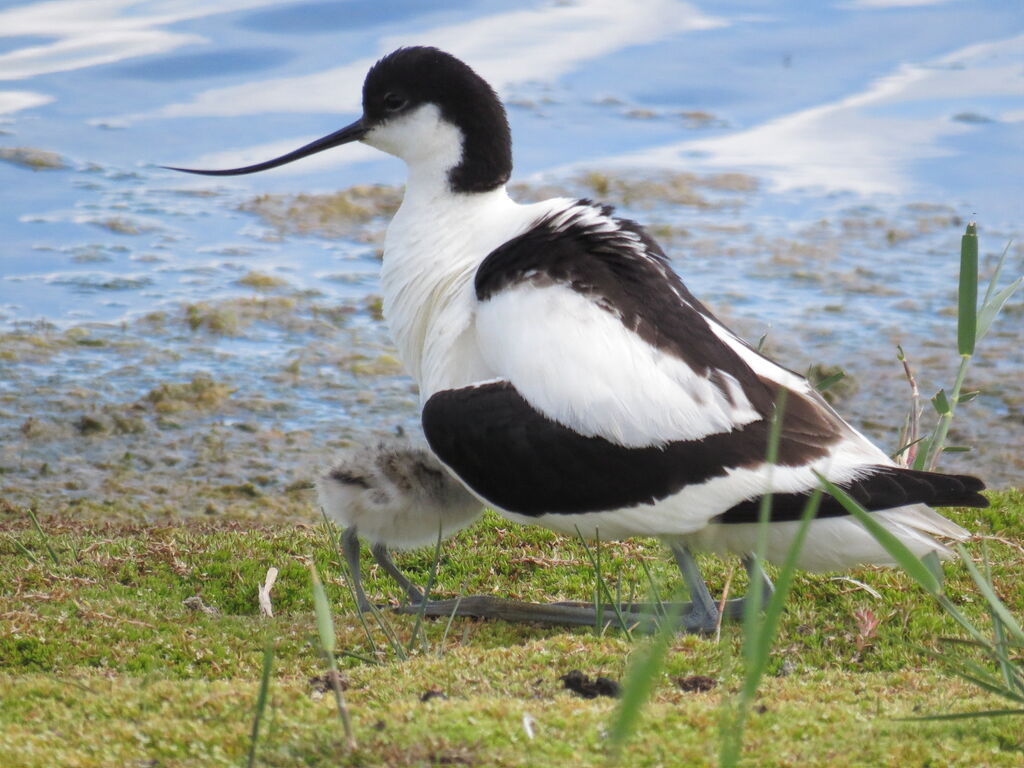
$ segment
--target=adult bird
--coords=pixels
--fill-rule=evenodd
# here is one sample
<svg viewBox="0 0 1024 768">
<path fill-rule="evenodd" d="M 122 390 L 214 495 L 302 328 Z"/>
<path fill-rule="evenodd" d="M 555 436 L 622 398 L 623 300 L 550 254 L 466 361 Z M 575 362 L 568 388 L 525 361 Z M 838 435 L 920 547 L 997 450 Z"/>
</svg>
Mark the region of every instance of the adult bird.
<svg viewBox="0 0 1024 768">
<path fill-rule="evenodd" d="M 349 142 L 360 141 L 405 160 L 409 172 L 403 202 L 388 227 L 382 272 L 383 310 L 404 365 L 419 386 L 424 433 L 435 455 L 476 495 L 508 519 L 603 539 L 654 535 L 669 542 L 694 601 L 684 621 L 690 629 L 710 629 L 719 615 L 691 554 L 691 548 L 745 556 L 755 550 L 757 507 L 764 493 L 774 494 L 766 558 L 780 560 L 797 531 L 797 519 L 820 474 L 845 489 L 917 555 L 949 553 L 940 538 L 962 539 L 968 532 L 928 508 L 942 505 L 986 506 L 979 479 L 903 469 L 838 416 L 803 377 L 760 354 L 729 330 L 687 289 L 659 245 L 638 223 L 615 216 L 611 207 L 562 197 L 524 205 L 511 200 L 504 189 L 512 169 L 511 138 L 505 110 L 492 88 L 462 61 L 433 47 L 396 49 L 371 67 L 363 87 L 363 116 L 345 128 L 279 158 L 247 167 L 198 173 L 228 175 L 258 172 Z M 823 500 L 797 564 L 804 569 L 831 570 L 866 564 L 892 564 L 889 554 L 830 497 Z M 783 392 L 785 403 L 776 465 L 765 462 L 770 422 Z"/>
</svg>

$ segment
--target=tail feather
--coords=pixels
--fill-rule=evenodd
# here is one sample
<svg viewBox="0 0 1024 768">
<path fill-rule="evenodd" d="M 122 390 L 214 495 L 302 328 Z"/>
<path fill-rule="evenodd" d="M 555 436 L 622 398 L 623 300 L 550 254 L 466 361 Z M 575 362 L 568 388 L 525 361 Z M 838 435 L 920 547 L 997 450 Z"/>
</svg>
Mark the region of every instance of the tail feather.
<svg viewBox="0 0 1024 768">
<path fill-rule="evenodd" d="M 860 480 L 854 482 L 849 492 L 870 510 L 883 509 L 914 503 L 921 503 L 934 507 L 954 506 L 983 508 L 989 506 L 989 501 L 979 493 L 986 487 L 979 478 L 967 475 L 952 475 L 894 467 L 877 467 L 875 472 Z"/>
<path fill-rule="evenodd" d="M 868 511 L 883 511 L 916 504 L 922 504 L 933 507 L 955 506 L 984 508 L 990 504 L 980 492 L 986 487 L 980 479 L 966 475 L 952 475 L 888 466 L 877 465 L 868 468 L 866 473 L 856 480 L 840 484 L 842 488 Z M 809 492 L 773 494 L 770 519 L 774 522 L 800 519 L 808 497 Z M 758 520 L 760 498 L 753 498 L 736 505 L 715 518 L 712 522 L 724 524 L 752 523 Z M 822 497 L 817 518 L 840 517 L 848 514 L 844 507 L 831 496 Z"/>
</svg>

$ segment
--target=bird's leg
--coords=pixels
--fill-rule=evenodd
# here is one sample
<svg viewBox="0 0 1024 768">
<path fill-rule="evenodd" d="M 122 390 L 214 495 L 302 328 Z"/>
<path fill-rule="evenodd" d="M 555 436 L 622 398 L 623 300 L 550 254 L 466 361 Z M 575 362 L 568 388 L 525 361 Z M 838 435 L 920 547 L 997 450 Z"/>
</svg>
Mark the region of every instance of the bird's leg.
<svg viewBox="0 0 1024 768">
<path fill-rule="evenodd" d="M 691 602 L 684 609 L 681 616 L 684 627 L 690 632 L 713 633 L 717 627 L 720 619 L 720 612 L 717 604 L 710 594 L 697 563 L 689 549 L 678 543 L 672 543 L 671 549 L 690 595 Z"/>
<path fill-rule="evenodd" d="M 399 608 L 399 612 L 420 612 L 433 617 L 460 616 L 522 622 L 533 622 L 569 626 L 597 626 L 598 618 L 593 604 L 584 602 L 563 602 L 547 604 L 536 604 L 498 598 L 491 595 L 474 595 L 456 599 L 433 601 Z M 685 546 L 674 542 L 670 547 L 692 600 L 684 604 L 665 604 L 661 606 L 667 614 L 679 613 L 682 630 L 695 633 L 711 633 L 716 630 L 721 616 L 732 619 L 742 618 L 746 598 L 726 600 L 722 613 L 707 587 L 694 556 Z M 659 605 L 643 603 L 625 603 L 620 606 L 604 606 L 602 613 L 605 626 L 620 626 L 620 619 L 627 628 L 653 632 L 659 621 Z M 762 579 L 762 606 L 769 599 L 774 587 L 752 555 L 742 558 L 751 585 Z"/>
<path fill-rule="evenodd" d="M 522 622 L 535 622 L 568 626 L 597 626 L 599 619 L 593 603 L 568 602 L 537 604 L 498 598 L 491 595 L 473 595 L 454 600 L 430 601 L 424 604 L 405 606 L 397 609 L 402 612 L 417 612 L 421 610 L 428 616 L 464 616 Z M 719 613 L 717 605 L 710 594 L 691 553 L 680 545 L 673 545 L 672 550 L 691 595 L 691 602 L 678 607 L 681 625 L 686 631 L 708 633 L 714 631 L 718 623 Z M 601 623 L 608 626 L 654 631 L 660 621 L 654 604 L 631 603 L 620 606 L 603 606 Z"/>
<path fill-rule="evenodd" d="M 682 617 L 684 628 L 692 632 L 713 632 L 717 626 L 719 609 L 719 603 L 712 598 L 691 552 L 681 545 L 670 545 L 683 578 L 690 592 L 692 602 L 681 605 L 667 602 L 662 604 L 640 603 L 624 603 L 619 607 L 622 612 L 640 616 L 654 614 L 678 613 Z M 760 578 L 762 585 L 761 604 L 762 610 L 774 592 L 774 586 L 752 554 L 741 558 L 751 586 Z M 747 597 L 725 600 L 722 612 L 724 618 L 732 620 L 742 619 Z M 583 608 L 592 604 L 583 602 L 567 601 L 555 605 Z M 610 606 L 606 606 L 605 611 L 614 611 Z"/>
<path fill-rule="evenodd" d="M 414 604 L 422 603 L 425 599 L 424 595 L 398 568 L 394 563 L 386 546 L 381 543 L 375 543 L 371 549 L 372 555 L 378 563 L 405 592 L 409 599 Z"/>
<path fill-rule="evenodd" d="M 425 616 L 444 617 L 456 616 L 502 620 L 513 622 L 532 622 L 563 626 L 596 626 L 598 621 L 597 614 L 592 603 L 571 604 L 567 603 L 531 603 L 500 598 L 490 595 L 472 595 L 454 599 L 429 601 L 424 604 L 402 606 L 395 610 L 401 613 L 418 613 L 422 610 Z M 657 625 L 652 614 L 646 614 L 622 611 L 617 615 L 613 607 L 605 605 L 603 611 L 602 625 L 620 627 L 619 614 L 626 628 L 653 631 Z"/>
<path fill-rule="evenodd" d="M 689 631 L 704 632 L 712 632 L 717 627 L 719 608 L 718 603 L 712 599 L 702 578 L 696 563 L 689 551 L 680 545 L 672 545 L 672 549 L 686 584 L 691 593 L 692 607 L 682 606 L 682 613 L 684 624 Z M 762 585 L 761 600 L 762 610 L 774 592 L 774 586 L 754 556 L 746 555 L 742 559 L 751 586 L 759 579 Z M 725 600 L 722 611 L 723 618 L 733 620 L 742 619 L 746 604 L 747 596 Z M 627 605 L 622 608 L 634 611 L 647 609 L 642 605 Z M 666 612 L 672 610 L 672 606 L 665 604 Z"/>
<path fill-rule="evenodd" d="M 360 543 L 358 538 L 356 526 L 349 526 L 343 533 L 341 537 L 342 550 L 351 576 L 353 590 L 356 598 L 358 610 L 363 613 L 371 610 L 371 606 L 366 596 L 362 585 L 360 565 Z"/>
<path fill-rule="evenodd" d="M 768 577 L 757 558 L 753 554 L 748 554 L 741 559 L 748 575 L 748 581 L 750 585 L 754 584 L 756 580 L 760 579 L 762 584 L 761 599 L 762 606 L 766 605 L 774 593 L 774 585 Z M 748 585 L 748 592 L 750 588 Z"/>
<path fill-rule="evenodd" d="M 371 611 L 371 605 L 365 593 L 362 583 L 360 563 L 360 545 L 356 526 L 347 527 L 341 537 L 342 548 L 350 573 L 358 607 L 360 611 Z M 378 543 L 371 546 L 371 552 L 374 558 L 405 592 L 413 603 L 421 603 L 424 599 L 422 592 L 410 582 L 394 563 L 385 545 Z"/>
<path fill-rule="evenodd" d="M 750 553 L 741 559 L 748 576 L 748 589 L 747 596 L 726 601 L 724 614 L 727 618 L 736 619 L 742 618 L 745 609 L 746 603 L 754 584 L 760 579 L 761 585 L 761 595 L 760 606 L 762 611 L 774 593 L 774 586 L 756 558 Z"/>
</svg>

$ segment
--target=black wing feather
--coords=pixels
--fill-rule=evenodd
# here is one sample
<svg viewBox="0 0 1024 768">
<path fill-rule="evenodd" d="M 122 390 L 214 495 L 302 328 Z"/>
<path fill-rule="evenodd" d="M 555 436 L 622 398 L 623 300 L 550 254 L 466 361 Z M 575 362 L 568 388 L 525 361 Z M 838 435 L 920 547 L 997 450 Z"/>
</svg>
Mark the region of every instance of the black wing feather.
<svg viewBox="0 0 1024 768">
<path fill-rule="evenodd" d="M 765 461 L 769 424 L 762 419 L 730 432 L 711 435 L 698 440 L 673 442 L 663 446 L 628 448 L 599 437 L 585 437 L 552 420 L 532 407 L 509 382 L 495 382 L 467 388 L 437 392 L 426 402 L 422 416 L 424 431 L 432 451 L 478 494 L 501 509 L 527 515 L 608 511 L 661 500 L 689 486 L 726 474 L 730 468 L 753 467 Z M 837 437 L 832 425 L 810 417 L 814 409 L 798 395 L 791 393 L 779 447 L 779 464 L 798 467 L 825 455 Z"/>
<path fill-rule="evenodd" d="M 508 287 L 525 282 L 535 285 L 561 284 L 591 299 L 598 306 L 618 318 L 625 327 L 656 348 L 685 362 L 697 375 L 711 375 L 716 372 L 728 373 L 739 383 L 754 409 L 764 416 L 770 414 L 774 401 L 771 391 L 738 354 L 714 333 L 705 318 L 714 319 L 710 311 L 695 299 L 669 264 L 665 253 L 637 222 L 611 217 L 611 206 L 596 206 L 582 199 L 575 209 L 557 211 L 491 252 L 478 269 L 474 282 L 478 300 L 484 302 Z"/>
</svg>

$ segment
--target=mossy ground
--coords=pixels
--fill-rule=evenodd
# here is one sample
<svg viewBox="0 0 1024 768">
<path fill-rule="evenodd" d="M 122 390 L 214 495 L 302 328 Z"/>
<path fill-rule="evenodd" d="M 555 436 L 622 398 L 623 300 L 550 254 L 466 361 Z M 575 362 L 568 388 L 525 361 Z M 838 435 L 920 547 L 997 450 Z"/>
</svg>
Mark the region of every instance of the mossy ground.
<svg viewBox="0 0 1024 768">
<path fill-rule="evenodd" d="M 470 620 L 432 621 L 407 661 L 399 661 L 379 628 L 372 631 L 376 651 L 354 612 L 336 549 L 322 524 L 270 523 L 168 519 L 139 525 L 42 516 L 43 539 L 21 507 L 0 509 L 0 766 L 199 766 L 244 764 L 266 643 L 275 648 L 269 703 L 257 756 L 259 765 L 604 765 L 609 763 L 605 733 L 616 705 L 612 699 L 583 700 L 563 689 L 558 677 L 573 669 L 620 679 L 637 644 L 613 629 L 604 633 Z M 745 744 L 744 764 L 752 766 L 1007 766 L 1024 764 L 1021 718 L 928 722 L 900 718 L 1002 707 L 1002 702 L 951 676 L 921 651 L 958 630 L 909 580 L 893 569 L 862 569 L 842 577 L 802 574 L 795 585 Z M 739 628 L 726 624 L 720 638 L 678 637 L 638 732 L 622 757 L 622 765 L 707 765 L 716 761 L 721 705 L 739 686 Z M 444 596 L 486 592 L 529 600 L 590 599 L 594 574 L 582 545 L 536 528 L 523 528 L 492 516 L 443 545 L 436 592 Z M 992 509 L 950 511 L 950 516 L 975 531 L 1004 540 L 987 542 L 996 588 L 1016 614 L 1024 613 L 1024 585 L 1021 581 L 1024 495 L 1011 491 L 992 494 Z M 342 667 L 358 748 L 348 753 L 331 694 L 324 692 L 311 599 L 309 563 L 319 567 L 332 603 Z M 666 595 L 676 582 L 672 567 L 657 541 L 634 540 L 602 545 L 603 571 L 624 593 L 645 597 L 649 587 L 639 563 L 645 559 Z M 948 592 L 968 614 L 983 621 L 982 607 L 960 565 L 946 564 Z M 704 563 L 712 590 L 721 590 L 731 573 L 734 593 L 744 589 L 741 567 L 708 558 Z M 256 591 L 270 565 L 281 570 L 271 594 L 276 618 L 260 616 Z M 425 584 L 434 553 L 420 550 L 397 558 L 414 580 Z M 366 558 L 369 593 L 394 597 L 398 592 Z M 675 680 L 701 674 L 719 681 L 710 692 L 685 692 Z M 415 617 L 390 615 L 388 621 L 403 644 L 412 638 Z M 215 614 L 187 608 L 182 601 L 197 595 Z"/>
</svg>

